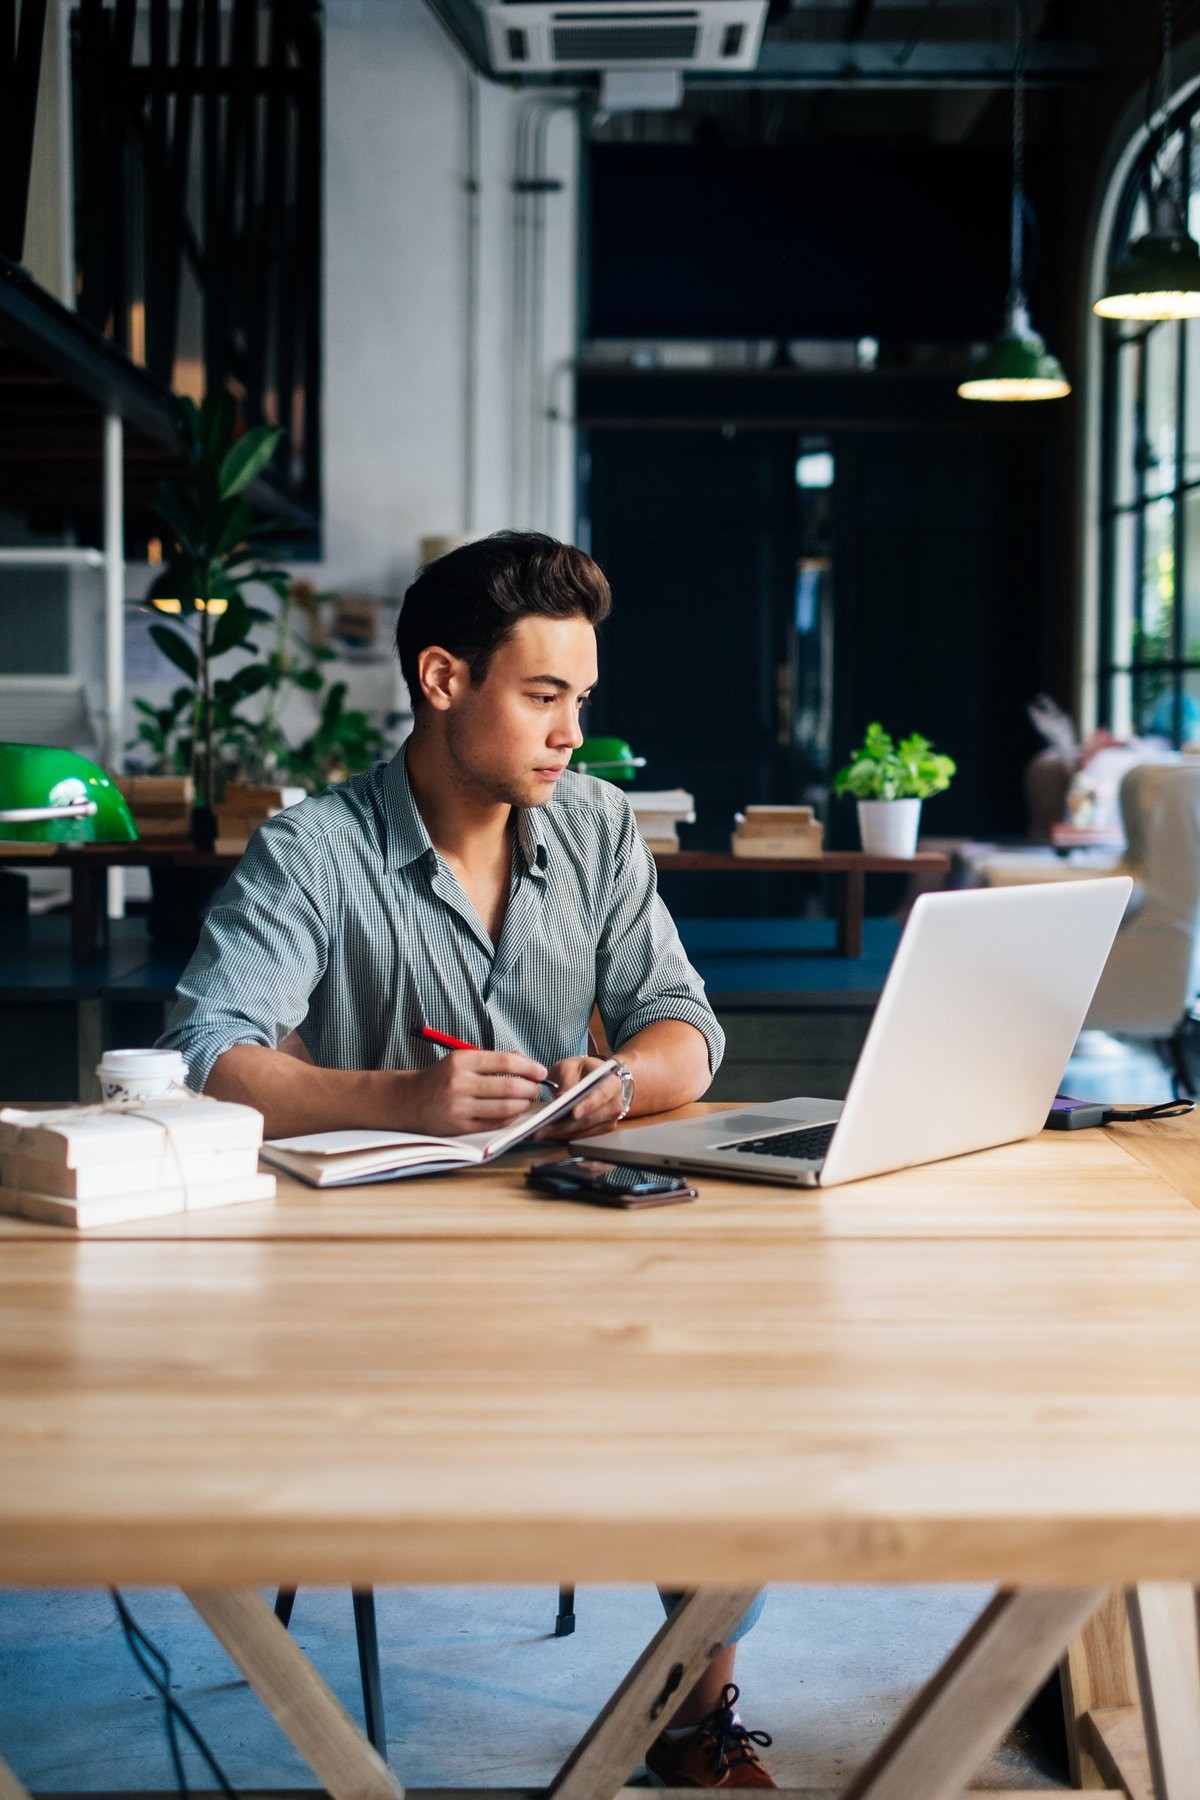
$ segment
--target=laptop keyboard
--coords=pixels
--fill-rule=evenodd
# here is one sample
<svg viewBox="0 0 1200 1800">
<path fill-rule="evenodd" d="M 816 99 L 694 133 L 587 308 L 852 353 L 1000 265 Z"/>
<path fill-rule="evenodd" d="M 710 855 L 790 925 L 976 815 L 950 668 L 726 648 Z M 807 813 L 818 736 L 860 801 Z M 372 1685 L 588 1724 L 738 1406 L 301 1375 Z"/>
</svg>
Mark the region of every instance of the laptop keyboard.
<svg viewBox="0 0 1200 1800">
<path fill-rule="evenodd" d="M 823 1126 L 797 1129 L 793 1131 L 752 1138 L 720 1146 L 724 1150 L 733 1150 L 779 1157 L 797 1158 L 803 1160 L 821 1160 L 827 1151 L 836 1126 L 832 1123 Z"/>
</svg>

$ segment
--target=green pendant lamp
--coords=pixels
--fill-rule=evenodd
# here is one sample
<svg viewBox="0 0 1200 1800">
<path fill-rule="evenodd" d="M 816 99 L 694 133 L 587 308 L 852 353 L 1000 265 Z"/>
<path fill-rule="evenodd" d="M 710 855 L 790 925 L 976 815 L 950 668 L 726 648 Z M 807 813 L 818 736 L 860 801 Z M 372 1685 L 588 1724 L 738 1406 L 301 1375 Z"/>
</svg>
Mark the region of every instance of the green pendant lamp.
<svg viewBox="0 0 1200 1800">
<path fill-rule="evenodd" d="M 1010 402 L 1064 398 L 1072 389 L 1057 358 L 1047 350 L 1043 338 L 1032 329 L 1023 284 L 1024 186 L 1024 67 L 1026 40 L 1026 0 L 1016 0 L 1016 35 L 1013 81 L 1013 147 L 1009 291 L 1003 330 L 974 365 L 968 378 L 958 385 L 958 396 L 971 400 Z"/>
<path fill-rule="evenodd" d="M 0 743 L 0 840 L 21 843 L 64 843 L 137 842 L 138 834 L 129 807 L 116 785 L 99 765 L 67 749 L 21 743 Z"/>
<path fill-rule="evenodd" d="M 1128 246 L 1111 270 L 1104 295 L 1094 302 L 1093 310 L 1101 317 L 1144 322 L 1200 317 L 1200 248 L 1186 229 L 1186 194 L 1175 192 L 1170 176 L 1160 173 L 1155 181 L 1159 151 L 1167 136 L 1171 83 L 1171 0 L 1163 0 L 1161 51 L 1152 90 L 1159 97 L 1150 110 L 1151 121 L 1161 109 L 1162 119 L 1151 127 L 1145 169 L 1151 230 Z M 1180 187 L 1183 180 L 1181 157 Z"/>
</svg>

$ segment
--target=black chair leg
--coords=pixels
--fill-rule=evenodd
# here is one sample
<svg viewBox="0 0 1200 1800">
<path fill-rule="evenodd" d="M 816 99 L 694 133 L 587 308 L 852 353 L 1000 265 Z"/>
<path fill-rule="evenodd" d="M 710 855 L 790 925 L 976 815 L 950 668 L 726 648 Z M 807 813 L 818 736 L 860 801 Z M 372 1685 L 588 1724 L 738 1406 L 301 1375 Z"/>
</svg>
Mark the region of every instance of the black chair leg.
<svg viewBox="0 0 1200 1800">
<path fill-rule="evenodd" d="M 386 1760 L 386 1742 L 375 1609 L 373 1590 L 353 1590 L 353 1608 L 362 1686 L 366 1734 L 376 1751 Z"/>
<path fill-rule="evenodd" d="M 1196 1087 L 1189 1056 L 1189 1018 L 1186 1014 L 1175 1029 L 1166 1049 L 1168 1062 L 1173 1074 L 1173 1090 L 1175 1098 L 1184 1100 L 1196 1098 Z"/>
<path fill-rule="evenodd" d="M 560 1586 L 558 1612 L 555 1622 L 554 1636 L 559 1638 L 574 1634 L 576 1623 L 574 1609 L 575 1586 Z"/>
<path fill-rule="evenodd" d="M 274 1609 L 275 1615 L 287 1630 L 289 1625 L 296 1597 L 296 1590 L 281 1587 L 277 1593 Z"/>
</svg>

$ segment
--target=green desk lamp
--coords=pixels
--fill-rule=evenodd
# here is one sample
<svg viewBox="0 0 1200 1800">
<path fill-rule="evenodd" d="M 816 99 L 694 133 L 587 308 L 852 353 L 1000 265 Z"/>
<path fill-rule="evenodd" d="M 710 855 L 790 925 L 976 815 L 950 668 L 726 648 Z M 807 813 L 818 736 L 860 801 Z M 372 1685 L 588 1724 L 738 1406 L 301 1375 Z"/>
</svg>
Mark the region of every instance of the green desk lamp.
<svg viewBox="0 0 1200 1800">
<path fill-rule="evenodd" d="M 0 840 L 19 843 L 110 843 L 137 842 L 138 834 L 128 804 L 112 780 L 96 763 L 66 749 L 18 743 L 0 743 Z"/>
<path fill-rule="evenodd" d="M 628 783 L 634 780 L 636 771 L 645 766 L 645 757 L 634 757 L 628 741 L 615 737 L 587 737 L 571 756 L 570 766 L 580 772 L 616 782 Z"/>
</svg>

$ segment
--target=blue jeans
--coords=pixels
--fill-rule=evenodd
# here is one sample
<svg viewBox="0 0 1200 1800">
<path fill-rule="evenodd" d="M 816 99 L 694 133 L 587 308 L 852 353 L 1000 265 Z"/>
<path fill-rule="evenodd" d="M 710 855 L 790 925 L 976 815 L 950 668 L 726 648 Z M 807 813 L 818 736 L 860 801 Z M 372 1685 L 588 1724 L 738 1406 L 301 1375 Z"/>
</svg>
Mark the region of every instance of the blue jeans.
<svg viewBox="0 0 1200 1800">
<path fill-rule="evenodd" d="M 765 1589 L 758 1593 L 747 1612 L 724 1641 L 723 1648 L 734 1644 L 747 1634 L 759 1619 L 765 1602 Z M 667 1590 L 659 1587 L 659 1595 L 668 1616 L 686 1596 L 685 1591 Z"/>
</svg>

